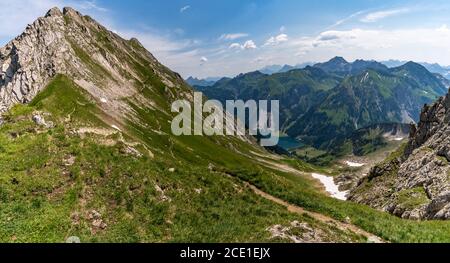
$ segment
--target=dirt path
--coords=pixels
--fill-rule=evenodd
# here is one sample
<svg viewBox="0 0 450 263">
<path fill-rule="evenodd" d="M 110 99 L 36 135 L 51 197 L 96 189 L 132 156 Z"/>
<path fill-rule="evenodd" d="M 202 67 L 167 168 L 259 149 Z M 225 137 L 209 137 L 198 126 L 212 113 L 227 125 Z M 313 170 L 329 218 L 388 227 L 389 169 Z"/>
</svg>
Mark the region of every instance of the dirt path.
<svg viewBox="0 0 450 263">
<path fill-rule="evenodd" d="M 310 176 L 308 173 L 302 172 L 286 164 L 275 162 L 260 158 L 257 158 L 257 161 L 261 163 L 267 167 L 270 168 L 282 171 L 288 173 L 297 174 L 295 175 L 304 176 Z"/>
<path fill-rule="evenodd" d="M 284 158 L 279 155 L 277 155 L 269 153 L 264 153 L 266 154 L 256 152 L 254 151 L 250 151 L 250 153 L 259 157 L 272 159 L 273 160 L 281 160 Z"/>
<path fill-rule="evenodd" d="M 321 222 L 326 223 L 331 223 L 341 230 L 346 231 L 350 231 L 363 236 L 367 238 L 369 242 L 380 243 L 385 243 L 382 239 L 377 236 L 370 233 L 356 226 L 351 224 L 347 224 L 336 220 L 330 217 L 318 213 L 307 211 L 300 207 L 290 204 L 283 200 L 273 196 L 267 193 L 262 191 L 256 187 L 248 183 L 245 184 L 251 189 L 258 195 L 268 200 L 286 207 L 290 212 L 300 214 L 305 214 Z"/>
<path fill-rule="evenodd" d="M 81 127 L 83 128 L 79 128 L 76 132 L 81 135 L 82 135 L 90 133 L 106 137 L 119 133 L 117 132 L 119 131 L 115 130 L 102 128 L 94 127 Z"/>
<path fill-rule="evenodd" d="M 326 188 L 320 180 L 314 178 L 311 173 L 309 173 L 303 172 L 286 164 L 268 160 L 260 158 L 256 158 L 257 161 L 263 165 L 269 168 L 288 173 L 303 177 L 304 178 L 310 180 L 312 184 L 316 187 L 317 191 L 329 196 L 331 195 L 326 190 Z"/>
</svg>

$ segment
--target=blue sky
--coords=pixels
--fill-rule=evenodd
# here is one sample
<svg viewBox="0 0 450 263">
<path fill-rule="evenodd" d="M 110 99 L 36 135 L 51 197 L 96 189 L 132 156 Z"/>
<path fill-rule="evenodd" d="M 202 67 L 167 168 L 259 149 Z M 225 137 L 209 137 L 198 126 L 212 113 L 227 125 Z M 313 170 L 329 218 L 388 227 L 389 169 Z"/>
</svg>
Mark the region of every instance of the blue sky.
<svg viewBox="0 0 450 263">
<path fill-rule="evenodd" d="M 360 58 L 382 60 L 392 59 L 436 62 L 446 65 L 450 64 L 450 15 L 450 5 L 449 1 L 397 0 L 390 1 L 360 0 L 316 0 L 312 1 L 292 0 L 173 0 L 169 1 L 149 0 L 122 1 L 116 0 L 26 0 L 19 1 L 9 0 L 0 0 L 2 9 L 9 12 L 0 12 L 0 43 L 3 44 L 22 32 L 26 25 L 42 15 L 53 6 L 71 6 L 86 14 L 90 15 L 109 28 L 126 38 L 136 37 L 162 62 L 185 77 L 192 75 L 197 77 L 218 76 L 232 76 L 242 72 L 252 71 L 273 64 L 294 64 L 311 61 L 323 61 L 337 55 L 353 60 Z"/>
</svg>

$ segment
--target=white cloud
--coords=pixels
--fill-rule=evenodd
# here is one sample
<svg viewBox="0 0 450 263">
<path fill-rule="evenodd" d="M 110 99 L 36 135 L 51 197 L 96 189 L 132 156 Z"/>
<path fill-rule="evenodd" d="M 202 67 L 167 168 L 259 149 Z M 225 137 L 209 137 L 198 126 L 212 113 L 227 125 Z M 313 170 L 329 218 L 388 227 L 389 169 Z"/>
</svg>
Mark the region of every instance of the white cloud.
<svg viewBox="0 0 450 263">
<path fill-rule="evenodd" d="M 219 40 L 235 40 L 241 38 L 247 37 L 250 35 L 246 33 L 231 33 L 229 34 L 222 34 L 219 38 Z"/>
<path fill-rule="evenodd" d="M 255 63 L 262 63 L 266 61 L 267 59 L 262 57 L 258 57 L 252 61 Z"/>
<path fill-rule="evenodd" d="M 136 31 L 122 30 L 118 30 L 119 35 L 127 39 L 134 37 L 138 39 L 147 49 L 154 53 L 158 56 L 158 54 L 163 55 L 168 53 L 175 52 L 190 48 L 196 45 L 196 41 L 192 40 L 180 40 L 176 41 L 167 36 L 163 36 L 156 33 L 150 32 Z"/>
<path fill-rule="evenodd" d="M 253 40 L 249 40 L 245 42 L 243 46 L 244 49 L 256 49 L 257 47 Z"/>
<path fill-rule="evenodd" d="M 361 15 L 367 12 L 367 11 L 362 10 L 357 12 L 356 12 L 344 18 L 337 21 L 332 25 L 329 27 L 327 28 L 330 29 L 339 26 L 351 20 L 356 17 Z"/>
<path fill-rule="evenodd" d="M 189 5 L 187 5 L 185 6 L 180 9 L 180 13 L 183 13 L 192 7 Z"/>
<path fill-rule="evenodd" d="M 257 47 L 253 40 L 249 40 L 242 44 L 238 43 L 232 43 L 229 47 L 229 49 L 238 49 L 243 50 L 256 49 Z"/>
<path fill-rule="evenodd" d="M 364 16 L 360 21 L 365 23 L 369 23 L 376 22 L 382 19 L 393 16 L 410 12 L 410 9 L 408 8 L 398 8 L 400 9 L 395 9 L 379 11 L 370 13 Z"/>
<path fill-rule="evenodd" d="M 82 10 L 94 10 L 102 12 L 107 12 L 108 10 L 108 9 L 97 5 L 96 2 L 97 1 L 81 1 L 78 6 L 79 6 L 78 8 Z"/>
<path fill-rule="evenodd" d="M 337 31 L 336 30 L 323 32 L 316 36 L 300 38 L 294 41 L 295 43 L 292 47 L 297 49 L 297 54 L 308 60 L 315 61 L 322 61 L 334 56 L 339 55 L 351 59 L 372 59 L 381 60 L 394 59 L 433 62 L 437 62 L 443 64 L 450 64 L 450 46 L 446 43 L 450 43 L 450 29 L 446 25 L 436 28 L 417 28 L 392 30 L 372 29 L 357 29 Z"/>
<path fill-rule="evenodd" d="M 356 30 L 346 31 L 334 31 L 336 30 L 327 31 L 320 33 L 318 37 L 317 36 L 317 41 L 330 41 L 342 39 L 346 38 L 351 39 L 357 38 L 356 37 L 356 32 L 360 32 L 359 31 L 357 28 Z"/>
<path fill-rule="evenodd" d="M 264 45 L 264 46 L 275 45 L 282 44 L 280 43 L 287 42 L 289 40 L 288 37 L 289 36 L 285 34 L 281 34 L 279 35 L 270 37 L 266 42 Z"/>
<path fill-rule="evenodd" d="M 199 57 L 200 59 L 200 64 L 203 64 L 201 56 L 205 54 L 205 50 L 198 50 L 202 43 L 200 41 L 193 39 L 180 39 L 174 38 L 170 35 L 161 34 L 160 32 L 151 30 L 138 31 L 123 29 L 119 29 L 117 33 L 126 39 L 133 37 L 138 39 L 161 63 L 175 71 L 176 71 L 182 74 L 190 74 L 194 70 L 200 70 L 194 65 L 199 65 Z"/>
<path fill-rule="evenodd" d="M 237 43 L 233 43 L 228 47 L 231 49 L 242 49 L 243 48 L 241 44 Z"/>
<path fill-rule="evenodd" d="M 289 41 L 284 43 L 283 48 L 261 48 L 252 52 L 229 52 L 218 57 L 208 55 L 208 66 L 200 69 L 186 68 L 188 72 L 198 76 L 213 76 L 217 75 L 232 76 L 239 73 L 253 71 L 270 64 L 296 64 L 307 61 L 325 61 L 335 56 L 342 56 L 351 61 L 358 59 L 374 59 L 380 61 L 391 59 L 431 62 L 435 62 L 445 65 L 450 65 L 450 28 L 444 25 L 437 27 L 427 27 L 403 29 L 364 29 L 356 28 L 348 30 L 329 30 L 315 35 L 294 37 L 290 36 Z M 238 50 L 242 50 L 243 43 L 234 43 L 229 46 Z"/>
<path fill-rule="evenodd" d="M 444 33 L 448 31 L 449 29 L 449 28 L 447 24 L 445 24 L 441 25 L 439 28 L 435 29 L 439 32 L 443 32 Z"/>
</svg>

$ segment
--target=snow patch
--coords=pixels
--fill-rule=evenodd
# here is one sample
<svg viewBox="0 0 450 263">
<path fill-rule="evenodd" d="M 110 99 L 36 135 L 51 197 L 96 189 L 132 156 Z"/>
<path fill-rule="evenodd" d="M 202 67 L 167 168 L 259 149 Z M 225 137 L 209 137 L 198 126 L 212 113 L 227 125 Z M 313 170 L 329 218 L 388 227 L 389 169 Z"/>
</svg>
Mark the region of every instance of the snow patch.
<svg viewBox="0 0 450 263">
<path fill-rule="evenodd" d="M 367 164 L 363 163 L 359 163 L 348 161 L 346 161 L 345 164 L 350 167 L 362 167 Z"/>
<path fill-rule="evenodd" d="M 369 72 L 366 72 L 366 73 L 362 79 L 361 79 L 360 83 L 362 83 L 366 82 L 369 77 Z"/>
<path fill-rule="evenodd" d="M 341 200 L 347 200 L 347 197 L 348 191 L 340 191 L 338 185 L 334 182 L 334 178 L 329 176 L 324 175 L 315 173 L 312 173 L 312 177 L 320 181 L 325 187 L 326 192 L 328 192 L 331 196 L 332 197 Z"/>
<path fill-rule="evenodd" d="M 111 127 L 121 132 L 121 130 L 118 126 L 114 125 L 111 125 Z"/>
</svg>

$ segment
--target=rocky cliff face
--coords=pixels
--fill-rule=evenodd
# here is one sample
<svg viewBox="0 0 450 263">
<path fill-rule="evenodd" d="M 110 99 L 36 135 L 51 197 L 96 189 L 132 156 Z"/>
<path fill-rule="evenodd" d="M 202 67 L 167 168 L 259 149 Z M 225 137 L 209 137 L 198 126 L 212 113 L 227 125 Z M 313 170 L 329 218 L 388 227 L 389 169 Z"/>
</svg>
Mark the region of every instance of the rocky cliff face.
<svg viewBox="0 0 450 263">
<path fill-rule="evenodd" d="M 31 25 L 28 25 L 24 33 L 0 49 L 0 112 L 3 112 L 13 104 L 20 102 L 24 103 L 30 101 L 36 94 L 56 72 L 62 72 L 66 71 L 65 60 L 70 60 L 70 45 L 64 40 L 65 36 L 65 22 L 62 13 L 57 9 L 52 9 L 45 17 L 40 18 Z"/>
<path fill-rule="evenodd" d="M 100 102 L 110 115 L 119 119 L 126 115 L 133 115 L 133 111 L 126 100 L 132 98 L 132 100 L 160 110 L 166 113 L 167 109 L 158 106 L 156 102 L 148 101 L 140 92 L 142 86 L 149 86 L 146 71 L 151 70 L 155 77 L 163 83 L 168 102 L 178 97 L 192 98 L 189 90 L 179 75 L 169 70 L 158 62 L 136 39 L 126 40 L 108 30 L 89 17 L 83 15 L 71 8 L 64 8 L 62 12 L 57 8 L 53 8 L 45 16 L 38 19 L 32 24 L 27 27 L 23 33 L 0 50 L 0 113 L 4 112 L 14 104 L 30 102 L 46 85 L 56 74 L 63 74 L 68 76 Z M 152 85 L 151 89 L 157 88 Z"/>
<path fill-rule="evenodd" d="M 410 140 L 407 145 L 383 163 L 373 168 L 370 173 L 351 194 L 351 200 L 370 205 L 379 209 L 385 210 L 403 218 L 416 219 L 450 219 L 450 131 L 450 95 L 441 98 L 431 106 L 425 106 L 422 111 L 419 124 L 411 129 Z"/>
</svg>

